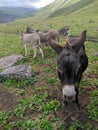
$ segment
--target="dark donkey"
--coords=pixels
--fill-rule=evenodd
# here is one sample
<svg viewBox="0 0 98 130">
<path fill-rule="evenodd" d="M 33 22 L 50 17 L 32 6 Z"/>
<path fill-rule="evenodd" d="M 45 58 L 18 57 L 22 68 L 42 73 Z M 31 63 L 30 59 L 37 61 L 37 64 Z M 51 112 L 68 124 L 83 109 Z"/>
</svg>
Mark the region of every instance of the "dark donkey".
<svg viewBox="0 0 98 130">
<path fill-rule="evenodd" d="M 78 89 L 79 85 L 82 75 L 82 73 L 86 70 L 88 63 L 88 59 L 86 54 L 85 49 L 84 43 L 86 39 L 86 30 L 84 30 L 80 36 L 76 39 L 69 39 L 69 40 L 64 47 L 60 46 L 59 44 L 50 37 L 49 39 L 49 43 L 52 48 L 57 52 L 55 53 L 58 53 L 57 65 L 58 67 L 58 75 L 60 80 L 63 87 L 62 92 L 63 90 L 64 104 L 67 104 L 67 102 L 69 99 L 74 100 L 77 105 L 79 109 L 80 107 L 78 99 Z"/>
</svg>

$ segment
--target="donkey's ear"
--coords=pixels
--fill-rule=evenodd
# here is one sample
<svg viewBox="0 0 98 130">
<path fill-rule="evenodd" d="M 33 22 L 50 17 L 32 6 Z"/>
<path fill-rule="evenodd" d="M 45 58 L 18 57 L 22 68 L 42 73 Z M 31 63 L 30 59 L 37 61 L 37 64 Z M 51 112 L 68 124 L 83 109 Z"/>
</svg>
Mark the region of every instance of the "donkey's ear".
<svg viewBox="0 0 98 130">
<path fill-rule="evenodd" d="M 57 54 L 60 54 L 62 52 L 63 48 L 63 47 L 58 44 L 58 42 L 57 42 L 50 37 L 48 37 L 48 40 L 51 47 L 55 50 Z"/>
<path fill-rule="evenodd" d="M 80 48 L 84 46 L 84 42 L 86 41 L 86 32 L 88 31 L 84 30 L 81 34 L 79 38 L 76 38 L 78 39 L 74 42 L 76 43 L 70 44 L 69 42 L 69 46 L 71 46 L 77 53 L 80 49 Z"/>
</svg>

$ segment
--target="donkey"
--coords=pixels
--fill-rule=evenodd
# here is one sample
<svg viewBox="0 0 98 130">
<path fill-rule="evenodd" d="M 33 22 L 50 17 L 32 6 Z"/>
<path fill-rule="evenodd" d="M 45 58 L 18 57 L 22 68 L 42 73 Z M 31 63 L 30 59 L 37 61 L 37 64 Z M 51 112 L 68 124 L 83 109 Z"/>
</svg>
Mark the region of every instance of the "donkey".
<svg viewBox="0 0 98 130">
<path fill-rule="evenodd" d="M 32 46 L 33 51 L 34 49 L 34 54 L 33 58 L 37 57 L 36 56 L 36 52 L 37 54 L 36 49 L 39 48 L 39 50 L 42 56 L 42 58 L 44 58 L 43 49 L 42 51 L 41 45 L 40 38 L 37 32 L 34 32 L 30 34 L 25 34 L 21 32 L 20 34 L 20 38 L 22 41 L 24 45 L 25 49 L 25 56 L 27 56 L 27 47 Z"/>
<path fill-rule="evenodd" d="M 47 45 L 49 45 L 48 41 L 49 43 L 48 38 L 49 37 L 50 37 L 54 40 L 58 42 L 59 42 L 59 34 L 57 30 L 51 30 L 44 33 L 45 32 L 38 32 L 38 33 L 40 37 L 41 43 L 44 45 L 42 46 Z"/>
<path fill-rule="evenodd" d="M 34 31 L 37 32 L 40 38 L 41 44 L 44 48 L 45 45 L 49 45 L 48 41 L 48 37 L 53 37 L 51 38 L 59 42 L 59 32 L 56 30 L 47 30 L 42 32 L 37 29 L 35 30 L 28 26 L 26 30 L 26 34 L 30 34 L 34 32 Z"/>
<path fill-rule="evenodd" d="M 86 39 L 86 30 L 84 30 L 78 38 L 73 40 L 74 39 L 69 39 L 64 47 L 60 46 L 57 42 L 52 39 L 50 36 L 49 40 L 48 38 L 50 46 L 55 50 L 58 55 L 57 64 L 58 72 L 58 76 L 60 80 L 63 87 L 62 89 L 64 101 L 65 102 L 63 102 L 66 106 L 69 100 L 74 101 L 77 105 L 79 109 L 80 107 L 80 106 L 78 98 L 78 89 L 80 81 L 82 77 L 83 72 L 85 71 L 88 65 L 88 59 L 86 54 L 85 49 L 84 43 Z"/>
</svg>

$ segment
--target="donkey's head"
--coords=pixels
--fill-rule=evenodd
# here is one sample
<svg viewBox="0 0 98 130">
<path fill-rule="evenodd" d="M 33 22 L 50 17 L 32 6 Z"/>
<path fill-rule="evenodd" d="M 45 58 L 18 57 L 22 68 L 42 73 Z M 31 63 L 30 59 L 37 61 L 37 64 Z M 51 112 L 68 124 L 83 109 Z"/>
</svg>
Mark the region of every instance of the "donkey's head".
<svg viewBox="0 0 98 130">
<path fill-rule="evenodd" d="M 70 31 L 69 27 L 65 26 L 66 27 L 62 27 L 62 28 L 58 30 L 59 34 L 63 36 L 69 36 L 70 35 Z"/>
<path fill-rule="evenodd" d="M 68 40 L 65 46 L 63 47 L 58 44 L 58 43 L 53 40 L 54 39 L 49 38 L 49 43 L 51 47 L 55 50 L 58 55 L 57 63 L 58 71 L 58 75 L 61 82 L 63 88 L 62 89 L 64 98 L 66 99 L 70 99 L 71 98 L 75 99 L 75 100 L 78 106 L 78 85 L 81 79 L 82 74 L 84 70 L 83 69 L 83 64 L 85 64 L 85 70 L 87 66 L 88 61 L 87 63 L 87 61 L 87 57 L 85 53 L 84 43 L 86 39 L 86 31 L 87 30 L 83 31 L 81 35 L 77 39 L 73 40 Z M 85 62 L 86 62 L 86 63 L 82 63 Z"/>
</svg>

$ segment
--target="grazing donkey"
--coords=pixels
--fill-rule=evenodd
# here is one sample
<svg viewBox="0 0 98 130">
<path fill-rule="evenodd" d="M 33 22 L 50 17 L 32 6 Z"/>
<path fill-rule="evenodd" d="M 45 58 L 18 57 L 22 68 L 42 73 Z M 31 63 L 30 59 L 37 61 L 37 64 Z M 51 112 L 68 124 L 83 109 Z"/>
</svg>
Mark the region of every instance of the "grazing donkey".
<svg viewBox="0 0 98 130">
<path fill-rule="evenodd" d="M 33 58 L 37 57 L 36 56 L 36 48 L 38 47 L 41 54 L 42 54 L 42 59 L 44 57 L 43 52 L 43 50 L 41 48 L 41 44 L 39 35 L 35 32 L 30 34 L 25 34 L 21 32 L 20 34 L 20 38 L 24 44 L 25 50 L 25 56 L 27 56 L 27 46 L 32 46 L 33 51 L 34 49 L 34 54 Z"/>
<path fill-rule="evenodd" d="M 57 52 L 55 53 L 58 53 L 57 65 L 58 67 L 58 75 L 60 80 L 63 87 L 62 91 L 63 91 L 64 103 L 66 106 L 68 102 L 67 102 L 69 99 L 74 100 L 77 105 L 79 109 L 80 107 L 78 99 L 78 89 L 79 85 L 82 75 L 82 73 L 86 70 L 88 63 L 88 59 L 86 54 L 85 49 L 84 43 L 86 39 L 86 30 L 84 30 L 81 35 L 77 39 L 73 40 L 74 39 L 69 40 L 64 47 L 61 46 L 50 37 L 49 39 L 49 43 L 52 48 Z"/>
<path fill-rule="evenodd" d="M 40 37 L 41 42 L 43 46 L 45 45 L 49 45 L 48 41 L 49 43 L 48 38 L 49 37 L 50 37 L 54 40 L 58 42 L 59 42 L 59 34 L 57 30 L 49 30 L 51 31 L 43 32 L 38 32 L 38 33 Z"/>
<path fill-rule="evenodd" d="M 29 32 L 29 34 L 35 32 L 33 31 L 37 32 L 40 38 L 41 44 L 44 48 L 45 45 L 49 45 L 48 41 L 49 43 L 48 38 L 49 37 L 53 37 L 51 38 L 59 42 L 59 32 L 56 30 L 52 30 L 44 31 L 42 32 L 38 30 L 34 30 L 30 27 L 28 26 L 26 30 L 27 35 Z"/>
</svg>

